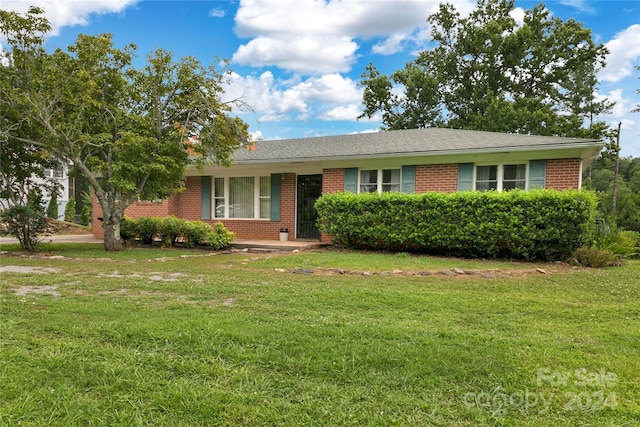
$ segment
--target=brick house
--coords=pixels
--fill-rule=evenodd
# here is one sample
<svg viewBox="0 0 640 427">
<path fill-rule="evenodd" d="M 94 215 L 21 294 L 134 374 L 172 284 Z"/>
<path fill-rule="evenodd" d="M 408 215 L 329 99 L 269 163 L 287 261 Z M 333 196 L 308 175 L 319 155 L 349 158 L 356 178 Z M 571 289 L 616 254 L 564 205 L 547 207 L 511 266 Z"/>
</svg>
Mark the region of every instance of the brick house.
<svg viewBox="0 0 640 427">
<path fill-rule="evenodd" d="M 221 222 L 241 239 L 277 240 L 281 229 L 288 229 L 290 240 L 301 239 L 329 240 L 331 236 L 321 236 L 315 224 L 314 201 L 323 193 L 347 191 L 356 193 L 367 192 L 397 191 L 421 193 L 431 191 L 448 192 L 472 190 L 497 190 L 547 188 L 559 190 L 581 188 L 582 172 L 601 151 L 603 143 L 597 140 L 522 135 L 435 128 L 428 128 L 372 133 L 256 142 L 257 150 L 240 149 L 235 153 L 233 165 L 228 168 L 210 165 L 201 172 L 195 169 L 188 170 L 185 191 L 161 202 L 138 202 L 125 210 L 128 217 L 173 215 L 190 220 L 200 220 L 212 223 Z M 94 206 L 94 235 L 102 238 L 102 228 L 97 219 L 100 215 L 100 206 Z"/>
</svg>

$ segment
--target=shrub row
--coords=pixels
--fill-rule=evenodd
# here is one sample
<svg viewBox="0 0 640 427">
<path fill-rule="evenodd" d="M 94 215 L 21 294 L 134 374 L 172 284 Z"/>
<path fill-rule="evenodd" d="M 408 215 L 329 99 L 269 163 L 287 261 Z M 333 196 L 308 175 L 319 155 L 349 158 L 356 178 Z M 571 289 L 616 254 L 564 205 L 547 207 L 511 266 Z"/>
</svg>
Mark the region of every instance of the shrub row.
<svg viewBox="0 0 640 427">
<path fill-rule="evenodd" d="M 408 251 L 467 257 L 558 260 L 567 258 L 584 243 L 592 226 L 596 202 L 595 195 L 591 192 L 540 190 L 526 192 L 515 190 L 507 192 L 472 192 L 407 194 L 401 193 L 365 194 L 335 193 L 323 195 L 317 202 L 318 224 L 322 232 L 334 236 L 336 243 L 349 247 L 381 250 Z"/>
<path fill-rule="evenodd" d="M 165 217 L 140 217 L 136 219 L 125 219 L 121 225 L 120 235 L 124 242 L 138 239 L 145 244 L 151 244 L 156 240 L 160 240 L 163 245 L 172 246 L 180 245 L 188 247 L 205 246 L 217 250 L 227 247 L 234 238 L 234 234 L 225 228 L 222 223 L 217 223 L 212 226 L 200 221 L 190 221 L 172 216 Z"/>
</svg>

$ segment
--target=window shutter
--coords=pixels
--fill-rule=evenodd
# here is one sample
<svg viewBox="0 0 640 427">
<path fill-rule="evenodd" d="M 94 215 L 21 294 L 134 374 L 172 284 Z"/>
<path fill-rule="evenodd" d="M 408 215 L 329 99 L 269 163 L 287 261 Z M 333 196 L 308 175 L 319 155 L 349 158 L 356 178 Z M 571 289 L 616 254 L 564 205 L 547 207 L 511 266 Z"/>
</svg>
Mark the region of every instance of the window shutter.
<svg viewBox="0 0 640 427">
<path fill-rule="evenodd" d="M 529 162 L 529 189 L 545 189 L 546 171 L 546 160 L 533 160 Z"/>
<path fill-rule="evenodd" d="M 270 213 L 270 221 L 280 221 L 280 212 L 281 190 L 281 174 L 277 173 L 271 174 L 270 181 L 271 188 Z"/>
<path fill-rule="evenodd" d="M 473 171 L 474 167 L 473 163 L 462 163 L 458 165 L 458 180 L 457 187 L 458 191 L 465 191 L 473 189 Z"/>
<path fill-rule="evenodd" d="M 211 203 L 212 189 L 211 185 L 212 177 L 210 176 L 201 176 L 201 220 L 211 220 Z"/>
<path fill-rule="evenodd" d="M 407 193 L 415 193 L 415 182 L 416 166 L 412 165 L 408 165 L 406 166 L 402 166 L 402 174 L 401 191 Z"/>
<path fill-rule="evenodd" d="M 357 193 L 357 180 L 358 168 L 344 168 L 344 188 L 345 192 Z"/>
</svg>

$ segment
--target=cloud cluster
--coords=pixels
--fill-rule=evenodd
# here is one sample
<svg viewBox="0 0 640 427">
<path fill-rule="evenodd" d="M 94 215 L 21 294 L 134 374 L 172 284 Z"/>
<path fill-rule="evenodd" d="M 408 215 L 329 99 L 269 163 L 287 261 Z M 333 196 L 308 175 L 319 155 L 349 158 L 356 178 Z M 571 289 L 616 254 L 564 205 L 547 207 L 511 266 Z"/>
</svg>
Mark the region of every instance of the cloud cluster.
<svg viewBox="0 0 640 427">
<path fill-rule="evenodd" d="M 638 58 L 640 58 L 640 24 L 634 24 L 615 35 L 613 39 L 604 44 L 609 51 L 606 61 L 606 67 L 600 72 L 598 77 L 601 81 L 618 82 L 633 73 L 634 66 L 638 64 Z"/>
<path fill-rule="evenodd" d="M 355 120 L 360 113 L 360 102 L 362 98 L 362 89 L 351 79 L 335 73 L 304 79 L 297 77 L 290 79 L 277 79 L 271 71 L 267 71 L 257 76 L 242 76 L 233 72 L 228 86 L 225 91 L 225 100 L 239 99 L 252 106 L 259 122 L 270 122 L 284 120 L 293 117 L 300 120 L 305 120 L 311 117 L 322 117 L 327 120 Z"/>
<path fill-rule="evenodd" d="M 404 44 L 415 42 L 418 35 L 424 36 L 427 17 L 437 10 L 439 2 L 428 0 L 367 1 L 357 0 L 241 0 L 235 19 L 235 32 L 241 38 L 252 39 L 239 47 L 232 59 L 235 63 L 257 67 L 275 66 L 301 74 L 317 74 L 349 71 L 357 59 L 357 52 L 360 47 L 360 41 L 365 39 L 380 40 L 373 46 L 373 52 L 385 55 L 393 54 L 402 49 Z M 471 0 L 453 0 L 454 4 L 461 10 L 470 10 L 473 6 Z"/>
<path fill-rule="evenodd" d="M 30 6 L 36 6 L 41 8 L 45 11 L 45 15 L 52 27 L 51 35 L 57 35 L 61 27 L 80 25 L 87 25 L 89 16 L 95 14 L 118 13 L 140 1 L 138 0 L 66 0 L 62 1 L 42 0 L 32 0 L 28 1 L 20 0 L 0 0 L 0 9 L 9 10 L 24 13 L 28 10 Z"/>
</svg>

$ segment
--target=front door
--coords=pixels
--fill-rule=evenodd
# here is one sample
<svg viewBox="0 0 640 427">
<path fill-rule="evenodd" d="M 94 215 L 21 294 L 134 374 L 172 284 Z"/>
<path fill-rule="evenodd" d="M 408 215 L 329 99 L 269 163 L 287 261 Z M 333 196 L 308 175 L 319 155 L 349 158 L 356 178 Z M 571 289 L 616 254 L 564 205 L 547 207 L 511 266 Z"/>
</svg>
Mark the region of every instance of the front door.
<svg viewBox="0 0 640 427">
<path fill-rule="evenodd" d="M 320 232 L 316 226 L 317 214 L 314 205 L 316 201 L 322 194 L 322 174 L 317 175 L 299 175 L 297 178 L 297 215 L 296 238 L 301 239 L 320 239 Z"/>
</svg>

